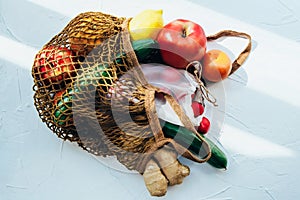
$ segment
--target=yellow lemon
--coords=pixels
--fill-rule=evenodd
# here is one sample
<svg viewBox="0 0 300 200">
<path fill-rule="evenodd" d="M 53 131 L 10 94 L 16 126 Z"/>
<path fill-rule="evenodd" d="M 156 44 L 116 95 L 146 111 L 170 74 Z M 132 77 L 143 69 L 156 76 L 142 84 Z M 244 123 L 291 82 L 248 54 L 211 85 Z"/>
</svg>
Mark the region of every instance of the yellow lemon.
<svg viewBox="0 0 300 200">
<path fill-rule="evenodd" d="M 129 23 L 129 31 L 131 36 L 133 40 L 137 40 L 150 38 L 155 39 L 159 31 L 163 26 L 164 25 L 162 16 L 163 12 L 160 8 L 160 10 L 152 10 L 148 9 L 150 10 L 145 10 L 133 17 Z"/>
</svg>

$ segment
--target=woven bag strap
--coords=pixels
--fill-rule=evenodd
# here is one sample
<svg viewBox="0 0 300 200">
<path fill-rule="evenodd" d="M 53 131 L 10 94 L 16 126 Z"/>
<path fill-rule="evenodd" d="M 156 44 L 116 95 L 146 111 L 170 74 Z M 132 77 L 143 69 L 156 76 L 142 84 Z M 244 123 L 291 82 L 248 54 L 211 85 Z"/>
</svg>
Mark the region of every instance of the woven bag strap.
<svg viewBox="0 0 300 200">
<path fill-rule="evenodd" d="M 250 35 L 246 33 L 242 32 L 239 32 L 231 30 L 223 30 L 213 35 L 207 37 L 207 41 L 213 41 L 218 39 L 222 37 L 236 37 L 243 38 L 248 40 L 248 43 L 246 47 L 233 62 L 232 65 L 232 69 L 230 73 L 230 75 L 234 73 L 237 69 L 239 69 L 246 60 L 248 57 L 251 51 L 252 45 L 252 40 Z"/>
</svg>

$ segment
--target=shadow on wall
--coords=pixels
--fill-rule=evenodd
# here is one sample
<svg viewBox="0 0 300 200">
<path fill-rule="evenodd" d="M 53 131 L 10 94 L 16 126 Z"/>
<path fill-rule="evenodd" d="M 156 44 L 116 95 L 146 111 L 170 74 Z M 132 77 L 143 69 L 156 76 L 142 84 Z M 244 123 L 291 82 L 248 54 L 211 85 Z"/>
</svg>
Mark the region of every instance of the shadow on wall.
<svg viewBox="0 0 300 200">
<path fill-rule="evenodd" d="M 224 86 L 226 94 L 226 111 L 225 115 L 227 118 L 226 122 L 240 129 L 271 140 L 278 141 L 285 143 L 294 142 L 288 140 L 296 138 L 294 137 L 288 137 L 288 135 L 296 135 L 297 131 L 300 127 L 299 121 L 300 113 L 300 108 L 287 102 L 275 97 L 267 95 L 259 91 L 246 87 L 247 83 L 247 77 L 245 69 L 241 68 L 234 74 L 224 81 Z M 234 116 L 240 117 L 238 119 Z M 284 138 L 282 134 L 286 135 Z M 263 85 L 260 87 L 263 89 Z M 269 138 L 270 135 L 273 138 Z"/>
</svg>

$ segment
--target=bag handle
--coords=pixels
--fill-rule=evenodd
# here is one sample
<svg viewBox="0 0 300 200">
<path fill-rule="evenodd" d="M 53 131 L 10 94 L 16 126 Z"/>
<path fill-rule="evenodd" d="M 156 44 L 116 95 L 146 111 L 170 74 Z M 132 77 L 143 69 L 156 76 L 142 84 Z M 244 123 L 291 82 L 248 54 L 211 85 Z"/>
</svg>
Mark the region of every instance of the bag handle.
<svg viewBox="0 0 300 200">
<path fill-rule="evenodd" d="M 209 42 L 210 41 L 216 40 L 222 37 L 236 37 L 243 38 L 248 40 L 248 43 L 246 47 L 233 62 L 232 65 L 232 69 L 229 75 L 233 74 L 236 70 L 240 68 L 243 63 L 245 62 L 249 55 L 251 51 L 252 46 L 252 42 L 251 37 L 249 34 L 243 32 L 239 32 L 231 30 L 224 30 L 212 35 L 207 37 L 207 41 Z"/>
</svg>

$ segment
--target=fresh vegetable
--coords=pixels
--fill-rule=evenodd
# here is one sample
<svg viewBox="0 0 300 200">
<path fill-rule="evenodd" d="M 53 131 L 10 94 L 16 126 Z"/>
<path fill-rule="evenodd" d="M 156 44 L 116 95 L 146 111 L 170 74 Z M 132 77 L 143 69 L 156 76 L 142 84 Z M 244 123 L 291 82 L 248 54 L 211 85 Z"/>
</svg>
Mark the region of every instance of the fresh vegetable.
<svg viewBox="0 0 300 200">
<path fill-rule="evenodd" d="M 206 142 L 208 143 L 211 149 L 211 156 L 209 160 L 207 161 L 208 163 L 216 168 L 223 169 L 227 169 L 227 158 L 223 151 L 214 143 L 209 139 L 206 136 L 205 138 Z M 202 136 L 204 137 L 203 134 Z"/>
<path fill-rule="evenodd" d="M 232 66 L 231 61 L 228 55 L 224 52 L 220 50 L 214 49 L 209 51 L 205 54 L 205 55 L 202 62 L 203 62 L 203 69 L 202 74 L 204 78 L 205 79 L 212 82 L 217 82 L 222 80 L 228 77 L 230 72 L 231 72 Z"/>
<path fill-rule="evenodd" d="M 166 194 L 168 184 L 171 185 L 180 184 L 186 176 L 188 176 L 190 172 L 189 168 L 186 166 L 181 164 L 177 159 L 177 154 L 173 150 L 167 149 L 166 147 L 158 150 L 154 153 L 155 160 L 150 160 L 147 164 L 145 170 L 143 174 L 145 183 L 148 190 L 152 196 L 162 196 Z"/>
<path fill-rule="evenodd" d="M 169 138 L 173 138 L 177 143 L 182 145 L 183 146 L 188 148 L 193 154 L 198 156 L 202 145 L 202 141 L 192 132 L 186 128 L 160 119 L 160 121 L 164 135 Z M 208 143 L 211 149 L 211 156 L 209 160 L 207 162 L 211 165 L 217 168 L 224 169 L 226 169 L 227 165 L 227 159 L 225 154 L 223 153 L 221 149 L 216 146 L 212 141 L 202 135 L 207 143 Z"/>
<path fill-rule="evenodd" d="M 192 106 L 193 111 L 194 115 L 194 117 L 197 117 L 203 114 L 204 112 L 204 106 L 200 103 L 196 101 L 193 101 L 191 106 Z"/>
<path fill-rule="evenodd" d="M 54 111 L 54 120 L 58 125 L 63 126 L 67 125 L 67 124 L 72 122 L 72 103 L 73 95 L 72 97 L 74 90 L 72 89 L 67 89 L 57 93 L 54 97 L 55 108 Z"/>
<path fill-rule="evenodd" d="M 129 23 L 129 31 L 132 39 L 135 40 L 139 40 L 151 38 L 152 39 L 156 39 L 158 33 L 163 26 L 164 25 L 163 18 L 162 16 L 163 12 L 162 10 L 153 10 L 149 9 L 151 10 L 145 10 L 133 17 Z"/>
<path fill-rule="evenodd" d="M 160 165 L 164 174 L 165 174 L 168 179 L 169 183 L 169 185 L 174 185 L 182 183 L 184 177 L 188 176 L 189 174 L 189 168 L 179 163 L 177 159 L 177 153 L 172 149 L 167 149 L 167 147 L 164 149 L 159 150 L 161 151 L 156 152 L 154 156 Z"/>
<path fill-rule="evenodd" d="M 210 123 L 209 119 L 205 118 L 207 117 L 202 117 L 202 119 L 197 130 L 198 132 L 202 134 L 206 134 L 208 131 L 210 127 Z"/>
<path fill-rule="evenodd" d="M 147 164 L 145 170 L 143 174 L 145 184 L 151 196 L 163 196 L 166 194 L 168 185 L 168 181 L 164 175 L 162 174 L 161 169 L 157 163 L 153 160 L 151 159 Z"/>
<path fill-rule="evenodd" d="M 76 76 L 75 67 L 76 69 L 75 63 L 75 58 L 74 53 L 67 48 L 63 47 L 58 47 L 50 46 L 42 49 L 36 56 L 33 68 L 34 73 L 37 79 L 41 81 L 46 85 L 55 84 L 59 84 L 64 81 L 66 81 L 70 77 Z"/>
<path fill-rule="evenodd" d="M 140 64 L 141 63 L 157 63 L 161 62 L 161 56 L 158 42 L 156 40 L 152 39 L 144 39 L 140 40 L 132 41 L 132 46 L 135 53 Z"/>
<path fill-rule="evenodd" d="M 164 27 L 157 36 L 157 40 L 160 46 L 163 60 L 165 63 L 173 67 L 178 68 L 185 69 L 188 63 L 192 61 L 200 61 L 204 55 L 206 51 L 206 46 L 207 40 L 204 31 L 200 25 L 194 22 L 187 20 L 182 19 L 178 19 L 171 22 L 164 26 Z"/>
</svg>

